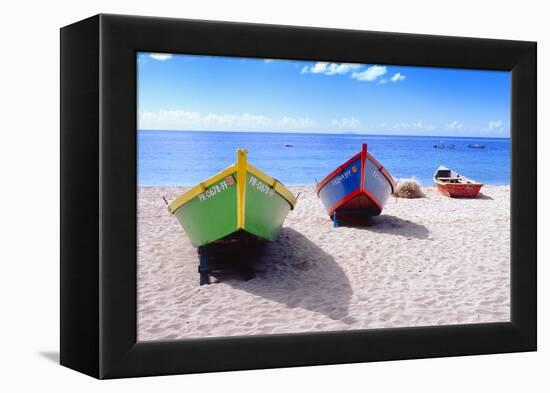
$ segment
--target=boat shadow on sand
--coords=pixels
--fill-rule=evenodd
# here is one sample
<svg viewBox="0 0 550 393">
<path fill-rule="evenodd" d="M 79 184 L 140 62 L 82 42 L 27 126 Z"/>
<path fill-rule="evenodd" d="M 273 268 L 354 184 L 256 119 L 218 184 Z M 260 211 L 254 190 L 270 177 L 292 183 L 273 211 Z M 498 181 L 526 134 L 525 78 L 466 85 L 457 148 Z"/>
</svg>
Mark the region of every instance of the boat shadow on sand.
<svg viewBox="0 0 550 393">
<path fill-rule="evenodd" d="M 475 199 L 486 200 L 492 200 L 494 199 L 490 196 L 481 192 L 479 193 L 478 194 Z"/>
<path fill-rule="evenodd" d="M 407 238 L 426 239 L 429 237 L 430 233 L 429 229 L 423 225 L 391 215 L 383 214 L 382 215 L 369 218 L 369 220 L 361 224 L 357 222 L 345 221 L 340 222 L 339 226 L 347 227 L 351 227 L 377 233 L 381 233 L 405 237 Z"/>
<path fill-rule="evenodd" d="M 276 240 L 272 242 L 261 242 L 252 253 L 245 250 L 233 249 L 232 254 L 240 252 L 240 269 L 225 269 L 211 273 L 215 279 L 238 289 L 286 306 L 290 308 L 301 308 L 323 314 L 334 320 L 339 320 L 348 324 L 357 322 L 349 314 L 349 305 L 352 294 L 351 284 L 343 270 L 336 262 L 334 258 L 325 252 L 306 237 L 293 229 L 285 227 L 280 232 Z M 247 281 L 243 279 L 243 269 L 249 269 L 252 273 Z M 243 248 L 248 246 L 243 244 Z"/>
</svg>

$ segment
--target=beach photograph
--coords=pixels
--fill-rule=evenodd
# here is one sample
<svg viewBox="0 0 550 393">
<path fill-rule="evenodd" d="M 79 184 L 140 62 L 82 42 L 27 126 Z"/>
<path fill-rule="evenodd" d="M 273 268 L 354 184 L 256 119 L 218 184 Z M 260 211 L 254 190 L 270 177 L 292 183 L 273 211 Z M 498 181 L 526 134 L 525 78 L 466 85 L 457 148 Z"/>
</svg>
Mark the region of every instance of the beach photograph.
<svg viewBox="0 0 550 393">
<path fill-rule="evenodd" d="M 137 56 L 137 338 L 142 341 L 321 332 L 501 322 L 510 321 L 510 72 L 276 59 L 264 59 L 139 52 Z"/>
</svg>

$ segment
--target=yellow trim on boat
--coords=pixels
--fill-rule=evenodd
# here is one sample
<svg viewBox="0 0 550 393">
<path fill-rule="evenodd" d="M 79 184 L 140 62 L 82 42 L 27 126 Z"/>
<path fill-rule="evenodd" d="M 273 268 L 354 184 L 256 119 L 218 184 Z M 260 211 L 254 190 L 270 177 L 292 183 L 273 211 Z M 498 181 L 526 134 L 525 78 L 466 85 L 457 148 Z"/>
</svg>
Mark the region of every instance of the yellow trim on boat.
<svg viewBox="0 0 550 393">
<path fill-rule="evenodd" d="M 168 207 L 169 212 L 173 214 L 179 208 L 184 204 L 196 197 L 205 191 L 210 186 L 215 183 L 232 174 L 237 170 L 237 166 L 238 165 L 234 164 L 229 167 L 216 174 L 205 181 L 200 183 L 182 194 L 171 203 Z"/>
<path fill-rule="evenodd" d="M 247 150 L 241 149 L 237 149 L 237 187 L 237 229 L 244 229 L 245 219 L 244 210 L 246 194 L 245 192 L 246 186 L 247 162 Z"/>
<path fill-rule="evenodd" d="M 293 193 L 287 189 L 284 185 L 277 180 L 266 174 L 257 168 L 250 164 L 247 165 L 249 172 L 270 186 L 279 194 L 288 201 L 291 206 L 291 209 L 293 209 L 297 202 L 297 200 Z"/>
<path fill-rule="evenodd" d="M 244 210 L 246 194 L 246 174 L 249 172 L 271 187 L 286 200 L 287 200 L 293 209 L 297 202 L 297 200 L 293 193 L 286 188 L 283 184 L 247 162 L 247 151 L 243 149 L 237 149 L 237 162 L 206 180 L 200 183 L 179 196 L 168 207 L 169 212 L 174 214 L 176 210 L 208 189 L 212 185 L 218 182 L 224 178 L 236 172 L 237 192 L 237 221 L 238 229 L 244 228 L 245 220 Z"/>
</svg>

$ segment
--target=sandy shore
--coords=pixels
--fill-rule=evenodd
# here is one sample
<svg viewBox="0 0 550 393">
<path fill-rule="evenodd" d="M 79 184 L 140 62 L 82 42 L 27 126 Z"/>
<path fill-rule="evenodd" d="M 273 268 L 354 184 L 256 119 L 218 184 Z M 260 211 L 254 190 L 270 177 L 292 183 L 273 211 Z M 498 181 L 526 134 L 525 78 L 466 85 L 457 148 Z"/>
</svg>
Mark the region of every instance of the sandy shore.
<svg viewBox="0 0 550 393">
<path fill-rule="evenodd" d="M 485 186 L 477 199 L 469 200 L 450 199 L 439 194 L 434 187 L 425 188 L 426 198 L 413 200 L 390 198 L 382 214 L 368 227 L 342 227 L 334 229 L 312 187 L 296 186 L 289 189 L 302 193 L 295 210 L 290 213 L 276 241 L 267 245 L 264 254 L 255 266 L 256 278 L 246 281 L 238 274 L 231 272 L 216 274 L 216 283 L 200 287 L 197 270 L 198 255 L 174 217 L 168 215 L 162 196 L 172 201 L 184 188 L 140 187 L 138 195 L 138 340 L 150 340 L 239 335 L 267 334 L 508 321 L 510 316 L 509 302 L 510 202 L 510 186 Z"/>
</svg>

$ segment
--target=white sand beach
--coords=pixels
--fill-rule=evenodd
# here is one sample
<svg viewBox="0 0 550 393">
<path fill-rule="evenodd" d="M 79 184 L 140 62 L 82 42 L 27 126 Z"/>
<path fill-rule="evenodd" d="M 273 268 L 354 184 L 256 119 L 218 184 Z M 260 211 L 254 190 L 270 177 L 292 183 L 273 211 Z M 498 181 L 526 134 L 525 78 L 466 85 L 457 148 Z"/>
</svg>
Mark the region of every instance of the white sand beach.
<svg viewBox="0 0 550 393">
<path fill-rule="evenodd" d="M 216 273 L 211 285 L 199 286 L 198 256 L 176 219 L 167 212 L 162 196 L 172 201 L 184 188 L 140 187 L 138 193 L 138 340 L 145 340 L 308 332 L 508 321 L 510 317 L 510 186 L 484 186 L 478 198 L 468 200 L 452 199 L 439 194 L 434 187 L 423 188 L 427 197 L 420 199 L 398 199 L 391 196 L 381 216 L 374 218 L 371 226 L 334 228 L 312 186 L 288 187 L 295 193 L 301 193 L 296 209 L 290 212 L 276 241 L 266 245 L 263 255 L 254 266 L 255 277 L 247 281 L 232 271 Z"/>
</svg>

